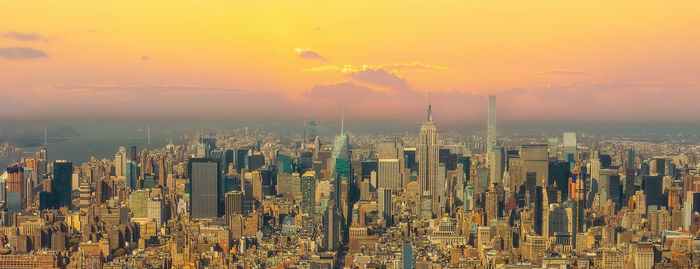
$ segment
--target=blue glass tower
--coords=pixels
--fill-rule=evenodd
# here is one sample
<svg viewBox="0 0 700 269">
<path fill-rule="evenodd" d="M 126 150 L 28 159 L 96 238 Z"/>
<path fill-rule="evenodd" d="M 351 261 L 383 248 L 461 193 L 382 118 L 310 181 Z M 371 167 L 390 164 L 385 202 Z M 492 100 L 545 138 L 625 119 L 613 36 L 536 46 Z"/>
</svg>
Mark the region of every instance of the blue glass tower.
<svg viewBox="0 0 700 269">
<path fill-rule="evenodd" d="M 126 188 L 131 190 L 135 189 L 136 185 L 137 175 L 137 167 L 135 162 L 133 161 L 128 161 L 126 162 L 125 171 L 125 186 Z"/>
<path fill-rule="evenodd" d="M 293 172 L 292 159 L 289 153 L 281 152 L 280 151 L 277 155 L 277 164 L 278 172 L 280 173 L 284 173 L 289 174 Z"/>
</svg>

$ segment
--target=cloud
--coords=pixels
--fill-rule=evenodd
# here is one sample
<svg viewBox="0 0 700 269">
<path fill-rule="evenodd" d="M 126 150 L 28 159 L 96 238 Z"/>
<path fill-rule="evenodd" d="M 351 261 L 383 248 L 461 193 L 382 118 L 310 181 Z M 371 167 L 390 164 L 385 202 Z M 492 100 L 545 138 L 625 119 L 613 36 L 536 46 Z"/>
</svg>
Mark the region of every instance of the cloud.
<svg viewBox="0 0 700 269">
<path fill-rule="evenodd" d="M 143 55 L 139 58 L 143 61 L 151 60 L 150 59 L 150 57 L 145 55 Z"/>
<path fill-rule="evenodd" d="M 304 72 L 316 72 L 335 71 L 339 71 L 343 73 L 350 72 L 356 72 L 361 70 L 361 68 L 357 68 L 351 65 L 338 66 L 336 65 L 328 65 L 324 66 L 321 66 L 309 68 L 305 68 L 301 70 Z"/>
<path fill-rule="evenodd" d="M 323 28 L 319 26 L 317 26 L 311 29 L 314 31 L 319 31 L 323 30 Z"/>
<path fill-rule="evenodd" d="M 345 76 L 355 81 L 363 83 L 367 83 L 376 86 L 385 87 L 397 91 L 406 91 L 410 90 L 408 84 L 405 79 L 402 78 L 393 73 L 388 72 L 385 70 L 380 68 L 374 69 L 369 68 L 364 70 L 348 73 L 346 73 Z"/>
<path fill-rule="evenodd" d="M 335 104 L 346 104 L 348 105 L 353 104 L 357 105 L 365 103 L 369 100 L 375 100 L 384 97 L 385 93 L 378 92 L 368 87 L 362 86 L 352 82 L 342 82 L 337 84 L 325 85 L 318 85 L 314 86 L 308 91 L 303 94 L 306 97 L 315 100 L 316 103 Z"/>
<path fill-rule="evenodd" d="M 449 69 L 446 67 L 437 65 L 420 63 L 418 62 L 415 62 L 411 63 L 396 63 L 387 65 L 383 65 L 379 67 L 390 70 L 403 70 L 407 69 L 420 70 L 439 70 L 439 71 Z"/>
<path fill-rule="evenodd" d="M 593 74 L 586 72 L 575 71 L 557 70 L 552 70 L 531 75 L 531 77 L 586 77 L 593 76 Z"/>
<path fill-rule="evenodd" d="M 295 48 L 295 52 L 297 56 L 303 59 L 312 60 L 316 60 L 327 61 L 324 57 L 308 48 L 303 49 L 299 48 Z"/>
<path fill-rule="evenodd" d="M 33 32 L 29 33 L 23 33 L 15 31 L 8 31 L 1 36 L 8 39 L 13 39 L 21 41 L 46 41 L 47 39 L 43 36 L 39 34 Z"/>
<path fill-rule="evenodd" d="M 45 58 L 49 56 L 43 51 L 31 48 L 25 47 L 6 47 L 4 48 L 0 48 L 0 57 L 11 60 L 22 60 L 40 58 Z"/>
<path fill-rule="evenodd" d="M 308 113 L 313 113 L 317 115 L 332 115 L 341 108 L 345 109 L 347 115 L 351 115 L 355 118 L 372 119 L 423 120 L 427 109 L 428 93 L 413 90 L 405 79 L 392 72 L 379 68 L 367 68 L 346 73 L 343 77 L 351 81 L 327 85 L 317 85 L 302 94 L 302 99 L 296 102 L 302 104 L 315 104 L 304 109 Z M 455 110 L 462 110 L 466 107 L 471 109 L 486 108 L 485 96 L 453 91 L 433 91 L 432 96 L 434 114 L 442 122 L 470 120 L 477 120 L 478 113 L 454 113 Z"/>
</svg>

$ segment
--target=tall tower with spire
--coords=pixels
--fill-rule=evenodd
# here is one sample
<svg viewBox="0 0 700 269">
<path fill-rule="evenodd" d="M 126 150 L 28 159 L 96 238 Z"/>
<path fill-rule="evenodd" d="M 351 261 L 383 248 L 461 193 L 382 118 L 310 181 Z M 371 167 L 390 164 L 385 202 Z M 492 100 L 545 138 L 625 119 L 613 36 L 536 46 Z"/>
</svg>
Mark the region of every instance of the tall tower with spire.
<svg viewBox="0 0 700 269">
<path fill-rule="evenodd" d="M 488 109 L 487 132 L 487 141 L 486 145 L 487 149 L 487 153 L 491 153 L 493 145 L 494 147 L 497 144 L 496 139 L 496 96 L 494 95 L 489 95 L 488 104 Z"/>
<path fill-rule="evenodd" d="M 439 159 L 438 158 L 439 148 L 437 128 L 433 121 L 431 104 L 429 100 L 426 120 L 421 126 L 420 130 L 417 153 L 418 155 L 419 169 L 418 173 L 421 196 L 430 196 L 432 214 L 436 216 L 440 215 L 440 204 L 445 202 L 439 200 L 442 196 L 438 194 L 437 183 Z M 428 199 L 421 199 L 422 202 Z"/>
<path fill-rule="evenodd" d="M 341 112 L 341 130 L 340 134 L 333 139 L 331 147 L 331 161 L 330 165 L 331 175 L 332 178 L 336 178 L 336 175 L 339 174 L 349 180 L 351 179 L 349 170 L 350 168 L 349 164 L 350 162 L 349 139 L 349 133 L 344 130 L 344 114 L 345 113 Z"/>
</svg>

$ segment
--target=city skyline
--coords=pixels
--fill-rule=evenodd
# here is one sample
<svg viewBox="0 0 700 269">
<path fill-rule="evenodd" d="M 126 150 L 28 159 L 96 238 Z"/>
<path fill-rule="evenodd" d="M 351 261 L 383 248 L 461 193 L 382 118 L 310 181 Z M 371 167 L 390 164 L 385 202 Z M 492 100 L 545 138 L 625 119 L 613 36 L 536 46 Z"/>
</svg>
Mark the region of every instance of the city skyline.
<svg viewBox="0 0 700 269">
<path fill-rule="evenodd" d="M 641 269 L 700 268 L 700 105 L 700 34 L 700 2 L 507 0 L 379 1 L 107 1 L 69 0 L 61 1 L 5 1 L 0 12 L 0 236 L 0 268 L 110 269 L 114 268 L 351 269 Z"/>
<path fill-rule="evenodd" d="M 700 109 L 692 102 L 700 96 L 700 54 L 697 50 L 700 40 L 693 32 L 700 20 L 695 14 L 699 4 L 693 1 L 671 6 L 651 1 L 637 1 L 634 7 L 607 1 L 588 1 L 584 3 L 561 3 L 557 1 L 513 2 L 447 2 L 442 5 L 385 1 L 378 3 L 329 4 L 315 1 L 266 3 L 228 2 L 166 4 L 158 1 L 136 5 L 72 1 L 56 3 L 7 3 L 0 24 L 0 88 L 2 118 L 87 117 L 137 118 L 146 115 L 155 117 L 292 118 L 324 118 L 344 107 L 349 118 L 367 119 L 421 118 L 428 93 L 432 93 L 435 116 L 443 121 L 478 121 L 484 119 L 487 95 L 499 96 L 499 121 L 546 120 L 700 121 Z"/>
</svg>

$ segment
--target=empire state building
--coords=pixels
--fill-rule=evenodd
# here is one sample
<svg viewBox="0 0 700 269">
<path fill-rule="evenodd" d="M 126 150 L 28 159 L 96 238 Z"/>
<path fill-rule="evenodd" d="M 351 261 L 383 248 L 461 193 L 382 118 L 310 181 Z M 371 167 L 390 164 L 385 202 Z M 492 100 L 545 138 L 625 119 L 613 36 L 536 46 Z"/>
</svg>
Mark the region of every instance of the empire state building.
<svg viewBox="0 0 700 269">
<path fill-rule="evenodd" d="M 431 106 L 429 103 L 426 121 L 421 125 L 418 146 L 418 154 L 419 170 L 418 172 L 421 196 L 423 197 L 430 196 L 431 206 L 433 216 L 437 216 L 440 215 L 440 203 L 445 201 L 439 201 L 439 197 L 437 188 L 439 157 L 438 135 L 436 125 L 434 124 L 431 112 Z M 425 201 L 429 199 L 421 199 L 421 201 Z"/>
</svg>

